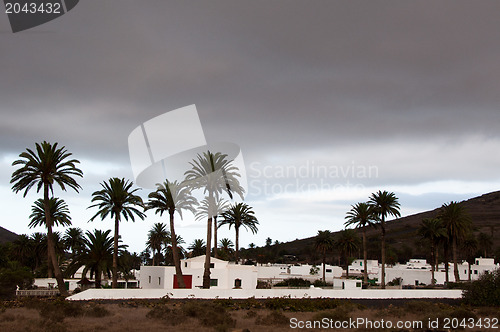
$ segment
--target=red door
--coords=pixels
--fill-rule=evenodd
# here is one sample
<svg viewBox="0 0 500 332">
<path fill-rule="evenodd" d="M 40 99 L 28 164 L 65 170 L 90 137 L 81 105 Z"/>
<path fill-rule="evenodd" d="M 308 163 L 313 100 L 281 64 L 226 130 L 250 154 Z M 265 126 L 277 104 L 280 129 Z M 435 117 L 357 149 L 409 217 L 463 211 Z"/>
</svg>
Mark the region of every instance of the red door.
<svg viewBox="0 0 500 332">
<path fill-rule="evenodd" d="M 186 286 L 186 288 L 191 289 L 192 287 L 192 275 L 183 275 L 183 279 Z M 174 275 L 173 283 L 173 287 L 174 289 L 178 289 L 179 288 L 178 286 L 177 279 L 177 275 Z"/>
</svg>

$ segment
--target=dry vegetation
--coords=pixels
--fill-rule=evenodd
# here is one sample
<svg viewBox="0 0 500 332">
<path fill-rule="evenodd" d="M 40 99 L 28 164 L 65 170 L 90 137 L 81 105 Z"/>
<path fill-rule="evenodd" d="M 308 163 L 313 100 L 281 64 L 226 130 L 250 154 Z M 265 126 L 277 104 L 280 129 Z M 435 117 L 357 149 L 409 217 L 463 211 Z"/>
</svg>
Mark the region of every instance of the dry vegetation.
<svg viewBox="0 0 500 332">
<path fill-rule="evenodd" d="M 3 302 L 0 315 L 0 331 L 76 331 L 80 332 L 99 331 L 158 331 L 162 330 L 175 331 L 290 331 L 290 319 L 295 318 L 300 321 L 320 321 L 324 319 L 342 321 L 360 317 L 372 320 L 390 320 L 394 322 L 401 320 L 423 320 L 448 317 L 467 318 L 494 317 L 499 318 L 500 309 L 484 307 L 473 308 L 464 306 L 422 301 L 410 301 L 396 305 L 378 302 L 376 306 L 367 307 L 363 305 L 345 301 L 322 299 L 316 300 L 304 299 L 298 300 L 282 298 L 263 300 L 164 300 L 150 301 L 146 300 L 103 302 L 92 301 L 86 302 L 71 302 L 58 299 L 45 300 L 31 299 Z M 394 331 L 408 331 L 403 329 L 394 329 Z M 378 332 L 383 329 L 371 329 Z"/>
</svg>

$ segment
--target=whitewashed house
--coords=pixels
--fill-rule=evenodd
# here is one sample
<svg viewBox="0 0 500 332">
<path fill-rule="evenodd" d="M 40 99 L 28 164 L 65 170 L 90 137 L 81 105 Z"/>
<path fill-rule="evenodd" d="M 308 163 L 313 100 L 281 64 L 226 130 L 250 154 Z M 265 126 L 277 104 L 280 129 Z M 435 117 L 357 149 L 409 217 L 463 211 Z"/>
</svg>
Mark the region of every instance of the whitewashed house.
<svg viewBox="0 0 500 332">
<path fill-rule="evenodd" d="M 349 275 L 356 276 L 362 276 L 366 268 L 367 269 L 368 277 L 369 279 L 373 279 L 378 278 L 379 273 L 380 269 L 379 265 L 378 260 L 367 260 L 367 266 L 365 267 L 363 265 L 365 260 L 361 259 L 357 259 L 352 262 L 352 264 L 348 266 L 349 271 Z"/>
<path fill-rule="evenodd" d="M 314 266 L 316 265 L 300 264 L 291 265 L 287 264 L 267 264 L 267 265 L 258 265 L 258 279 L 272 284 L 277 283 L 286 279 L 295 278 L 301 278 L 313 282 L 322 278 L 323 269 L 322 265 Z M 332 282 L 334 278 L 342 277 L 342 268 L 337 266 L 325 265 L 325 277 L 327 282 Z"/>
<path fill-rule="evenodd" d="M 211 257 L 210 261 L 211 263 L 210 287 L 217 289 L 231 289 L 235 288 L 248 289 L 256 289 L 257 283 L 257 269 L 255 266 L 239 265 Z M 173 289 L 178 288 L 176 275 L 174 266 L 141 266 L 140 275 L 140 287 L 144 289 Z M 186 288 L 201 288 L 203 283 L 205 255 L 181 260 L 181 267 Z"/>
</svg>

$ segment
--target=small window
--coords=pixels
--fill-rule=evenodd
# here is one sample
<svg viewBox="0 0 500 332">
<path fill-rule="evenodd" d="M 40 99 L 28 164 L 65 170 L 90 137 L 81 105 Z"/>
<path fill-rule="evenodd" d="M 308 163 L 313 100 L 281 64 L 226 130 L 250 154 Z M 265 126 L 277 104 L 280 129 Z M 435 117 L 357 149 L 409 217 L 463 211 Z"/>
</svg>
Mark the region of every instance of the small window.
<svg viewBox="0 0 500 332">
<path fill-rule="evenodd" d="M 464 270 L 464 274 L 467 274 L 467 270 Z"/>
<path fill-rule="evenodd" d="M 158 283 L 160 286 L 161 282 L 161 277 L 158 277 Z"/>
<path fill-rule="evenodd" d="M 478 270 L 474 270 L 474 274 L 477 275 L 478 274 Z"/>
<path fill-rule="evenodd" d="M 363 266 L 363 262 L 360 262 L 360 266 Z"/>
<path fill-rule="evenodd" d="M 218 279 L 210 279 L 210 285 L 211 287 L 218 286 Z"/>
<path fill-rule="evenodd" d="M 214 268 L 214 263 L 210 263 L 210 268 Z"/>
<path fill-rule="evenodd" d="M 234 284 L 235 288 L 241 288 L 242 281 L 240 280 L 242 279 L 235 279 Z"/>
<path fill-rule="evenodd" d="M 149 283 L 151 283 L 151 281 L 152 277 L 150 275 L 149 277 Z"/>
<path fill-rule="evenodd" d="M 361 282 L 356 282 L 356 287 L 361 288 L 362 286 Z"/>
<path fill-rule="evenodd" d="M 332 271 L 332 269 L 326 269 L 326 273 L 331 273 Z"/>
<path fill-rule="evenodd" d="M 187 268 L 187 264 L 188 265 L 186 261 L 185 263 L 185 267 Z"/>
</svg>

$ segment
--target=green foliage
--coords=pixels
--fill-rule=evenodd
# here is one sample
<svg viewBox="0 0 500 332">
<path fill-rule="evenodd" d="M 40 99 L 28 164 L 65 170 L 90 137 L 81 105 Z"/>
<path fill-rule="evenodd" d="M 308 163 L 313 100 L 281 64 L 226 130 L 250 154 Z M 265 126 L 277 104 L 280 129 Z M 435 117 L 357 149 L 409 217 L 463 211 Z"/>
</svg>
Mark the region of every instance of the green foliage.
<svg viewBox="0 0 500 332">
<path fill-rule="evenodd" d="M 324 282 L 324 281 L 317 279 L 319 280 L 315 280 L 313 284 L 315 288 L 316 287 L 332 287 L 333 285 L 332 283 Z"/>
<path fill-rule="evenodd" d="M 282 281 L 274 285 L 277 287 L 310 287 L 311 284 L 310 281 L 306 280 L 302 278 L 290 278 Z"/>
<path fill-rule="evenodd" d="M 474 281 L 467 285 L 463 294 L 463 299 L 466 304 L 477 306 L 500 306 L 500 268 L 490 273 L 481 274 L 478 280 Z"/>
<path fill-rule="evenodd" d="M 26 289 L 31 287 L 33 280 L 33 276 L 29 268 L 23 266 L 17 262 L 11 262 L 7 267 L 0 269 L 0 298 L 4 299 L 11 298 L 15 296 L 15 291 L 18 285 L 22 289 Z"/>
</svg>

